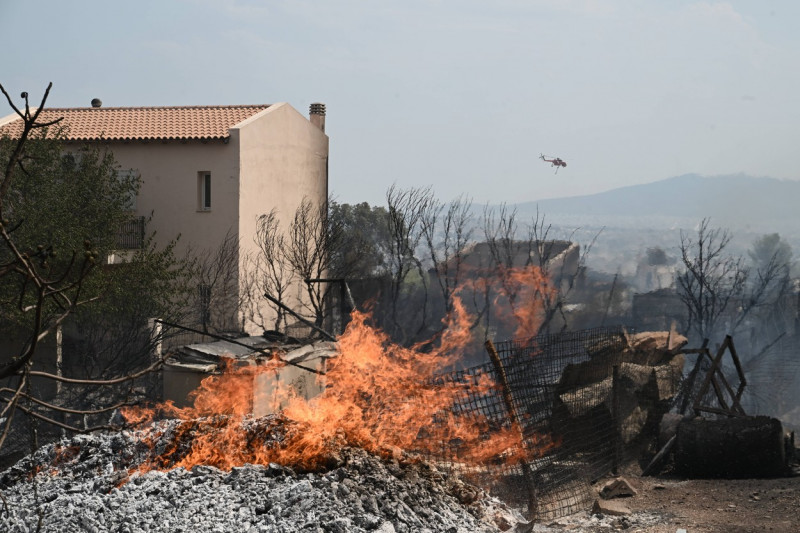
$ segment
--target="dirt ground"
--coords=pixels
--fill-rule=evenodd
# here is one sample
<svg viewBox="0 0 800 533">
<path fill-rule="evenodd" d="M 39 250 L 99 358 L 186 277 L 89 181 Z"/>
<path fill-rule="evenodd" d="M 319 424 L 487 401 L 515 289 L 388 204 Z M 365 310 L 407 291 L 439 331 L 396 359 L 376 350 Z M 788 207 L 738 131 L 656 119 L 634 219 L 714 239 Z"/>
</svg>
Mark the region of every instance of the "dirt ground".
<svg viewBox="0 0 800 533">
<path fill-rule="evenodd" d="M 685 480 L 662 478 L 636 478 L 629 480 L 637 488 L 638 494 L 623 501 L 633 513 L 648 513 L 662 516 L 663 523 L 640 527 L 631 524 L 627 529 L 631 531 L 675 533 L 679 529 L 685 529 L 687 533 L 702 532 L 723 532 L 738 533 L 762 531 L 787 532 L 800 532 L 800 475 L 787 478 L 735 480 Z M 619 525 L 623 526 L 625 522 L 620 520 Z"/>
<path fill-rule="evenodd" d="M 581 513 L 546 523 L 538 524 L 534 531 L 549 532 L 572 531 L 583 532 L 620 531 L 650 533 L 674 533 L 684 530 L 688 533 L 711 532 L 740 533 L 769 531 L 787 533 L 800 532 L 800 469 L 796 468 L 792 477 L 768 479 L 721 480 L 689 480 L 670 477 L 643 477 L 629 473 L 623 476 L 637 492 L 634 496 L 612 499 L 612 505 L 621 505 L 629 510 L 631 514 L 621 515 Z M 595 485 L 598 490 L 611 479 L 606 479 Z"/>
</svg>

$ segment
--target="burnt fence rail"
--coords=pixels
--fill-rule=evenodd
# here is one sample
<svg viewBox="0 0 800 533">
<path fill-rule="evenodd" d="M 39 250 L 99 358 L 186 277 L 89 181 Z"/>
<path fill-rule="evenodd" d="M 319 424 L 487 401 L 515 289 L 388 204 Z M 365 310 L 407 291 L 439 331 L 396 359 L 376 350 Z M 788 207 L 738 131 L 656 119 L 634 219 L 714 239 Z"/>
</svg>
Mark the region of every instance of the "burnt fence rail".
<svg viewBox="0 0 800 533">
<path fill-rule="evenodd" d="M 619 326 L 540 336 L 530 339 L 499 342 L 495 345 L 512 399 L 516 418 L 523 436 L 526 464 L 504 464 L 502 460 L 477 467 L 459 461 L 456 453 L 432 458 L 442 466 L 480 485 L 490 487 L 493 492 L 510 503 L 528 508 L 529 513 L 539 519 L 548 519 L 588 509 L 592 498 L 590 483 L 614 470 L 625 452 L 624 447 L 633 444 L 620 442 L 619 421 L 615 419 L 612 390 L 615 367 L 619 365 L 626 343 L 626 329 Z M 452 409 L 456 416 L 486 418 L 489 427 L 509 427 L 511 417 L 499 386 L 487 391 L 470 393 Z M 462 383 L 478 380 L 482 374 L 498 379 L 492 363 L 481 365 L 439 376 L 438 380 Z M 535 510 L 528 503 L 533 495 L 536 502 Z M 581 386 L 580 379 L 589 384 Z"/>
</svg>

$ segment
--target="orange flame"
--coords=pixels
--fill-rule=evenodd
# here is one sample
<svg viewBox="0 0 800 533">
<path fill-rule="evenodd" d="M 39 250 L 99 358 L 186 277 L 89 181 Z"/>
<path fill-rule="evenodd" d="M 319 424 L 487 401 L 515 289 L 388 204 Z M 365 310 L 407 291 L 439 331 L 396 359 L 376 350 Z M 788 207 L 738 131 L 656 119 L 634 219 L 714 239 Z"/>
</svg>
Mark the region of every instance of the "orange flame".
<svg viewBox="0 0 800 533">
<path fill-rule="evenodd" d="M 490 428 L 488 420 L 478 414 L 468 417 L 456 414 L 452 407 L 465 399 L 467 394 L 487 394 L 497 386 L 488 375 L 477 376 L 471 383 L 431 382 L 435 373 L 457 361 L 463 348 L 471 341 L 470 319 L 459 299 L 455 299 L 453 312 L 434 348 L 418 346 L 407 348 L 391 343 L 386 334 L 370 326 L 366 313 L 354 312 L 346 330 L 337 343 L 337 356 L 329 360 L 323 393 L 309 401 L 299 396 L 288 386 L 278 387 L 271 400 L 276 408 L 283 406 L 280 420 L 273 419 L 273 429 L 281 432 L 280 438 L 270 439 L 265 430 L 252 430 L 253 424 L 248 425 L 253 409 L 255 377 L 264 374 L 274 374 L 281 369 L 276 359 L 263 366 L 228 366 L 223 375 L 206 378 L 196 393 L 193 407 L 182 409 L 169 404 L 159 406 L 162 411 L 183 421 L 175 431 L 173 445 L 141 469 L 183 467 L 205 464 L 225 469 L 246 463 L 267 464 L 271 462 L 314 469 L 326 464 L 342 445 L 358 446 L 374 453 L 393 453 L 396 449 L 437 455 L 450 443 L 457 443 L 459 460 L 477 464 L 502 455 L 504 462 L 515 463 L 527 454 L 518 426 L 511 424 Z M 153 413 L 129 410 L 123 414 L 132 424 L 146 421 Z M 519 327 L 532 328 L 539 308 L 533 308 Z M 516 283 L 525 283 L 523 276 Z"/>
<path fill-rule="evenodd" d="M 558 290 L 552 283 L 546 271 L 538 266 L 532 264 L 521 267 L 509 267 L 501 265 L 491 269 L 475 269 L 473 277 L 458 290 L 470 289 L 480 294 L 494 295 L 493 304 L 498 320 L 501 324 L 516 324 L 512 337 L 519 339 L 529 338 L 537 335 L 547 312 L 554 305 Z"/>
<path fill-rule="evenodd" d="M 534 265 L 529 265 L 525 267 L 505 269 L 506 284 L 501 285 L 501 291 L 509 301 L 509 309 L 516 322 L 517 326 L 514 336 L 516 338 L 527 338 L 537 335 L 549 302 L 556 293 L 556 288 L 551 286 L 549 278 L 542 269 Z"/>
<path fill-rule="evenodd" d="M 308 428 L 286 450 L 288 460 L 296 460 L 295 454 L 318 456 L 325 454 L 325 445 L 338 435 L 348 443 L 376 452 L 394 448 L 429 451 L 433 445 L 457 439 L 469 443 L 481 443 L 486 453 L 497 453 L 508 448 L 508 435 L 502 435 L 496 450 L 482 440 L 486 421 L 467 421 L 444 413 L 467 392 L 455 383 L 434 384 L 429 381 L 437 370 L 455 361 L 459 354 L 457 350 L 470 340 L 467 316 L 459 302 L 456 306 L 452 322 L 442 336 L 439 346 L 426 353 L 413 348 L 406 348 L 390 343 L 386 335 L 366 324 L 367 315 L 355 312 L 345 333 L 339 340 L 339 356 L 332 361 L 327 375 L 329 387 L 324 394 L 307 402 L 295 397 L 282 414 Z M 475 386 L 487 389 L 493 385 L 488 378 Z"/>
</svg>

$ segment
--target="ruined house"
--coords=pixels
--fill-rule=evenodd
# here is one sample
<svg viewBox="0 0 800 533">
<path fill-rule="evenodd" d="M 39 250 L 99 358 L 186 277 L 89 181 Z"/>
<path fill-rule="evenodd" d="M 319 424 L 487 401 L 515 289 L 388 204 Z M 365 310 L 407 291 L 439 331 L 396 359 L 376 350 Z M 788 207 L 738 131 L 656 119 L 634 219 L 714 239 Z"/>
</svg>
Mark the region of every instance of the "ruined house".
<svg viewBox="0 0 800 533">
<path fill-rule="evenodd" d="M 503 259 L 509 262 L 506 266 L 520 267 L 528 265 L 534 265 L 540 267 L 550 275 L 555 283 L 559 285 L 569 284 L 582 274 L 580 266 L 580 245 L 571 241 L 561 240 L 548 240 L 544 241 L 515 241 L 510 245 L 511 256 Z M 476 242 L 467 247 L 461 254 L 461 265 L 464 272 L 468 274 L 492 267 L 494 262 L 489 242 Z"/>
<path fill-rule="evenodd" d="M 677 331 L 685 331 L 688 324 L 687 308 L 674 288 L 663 288 L 657 290 L 633 296 L 633 306 L 632 310 L 633 324 L 639 331 L 668 330 L 674 325 Z"/>
</svg>

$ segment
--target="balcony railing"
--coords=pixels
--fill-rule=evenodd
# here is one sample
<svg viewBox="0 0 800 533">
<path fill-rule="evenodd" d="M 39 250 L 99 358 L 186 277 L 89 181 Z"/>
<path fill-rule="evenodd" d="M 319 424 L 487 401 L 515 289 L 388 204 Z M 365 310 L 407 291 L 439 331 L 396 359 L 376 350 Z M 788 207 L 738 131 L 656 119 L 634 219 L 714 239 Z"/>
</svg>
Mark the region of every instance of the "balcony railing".
<svg viewBox="0 0 800 533">
<path fill-rule="evenodd" d="M 143 247 L 145 238 L 145 216 L 132 217 L 128 222 L 123 223 L 117 234 L 116 245 L 116 249 L 121 250 L 127 250 L 140 249 Z"/>
</svg>

